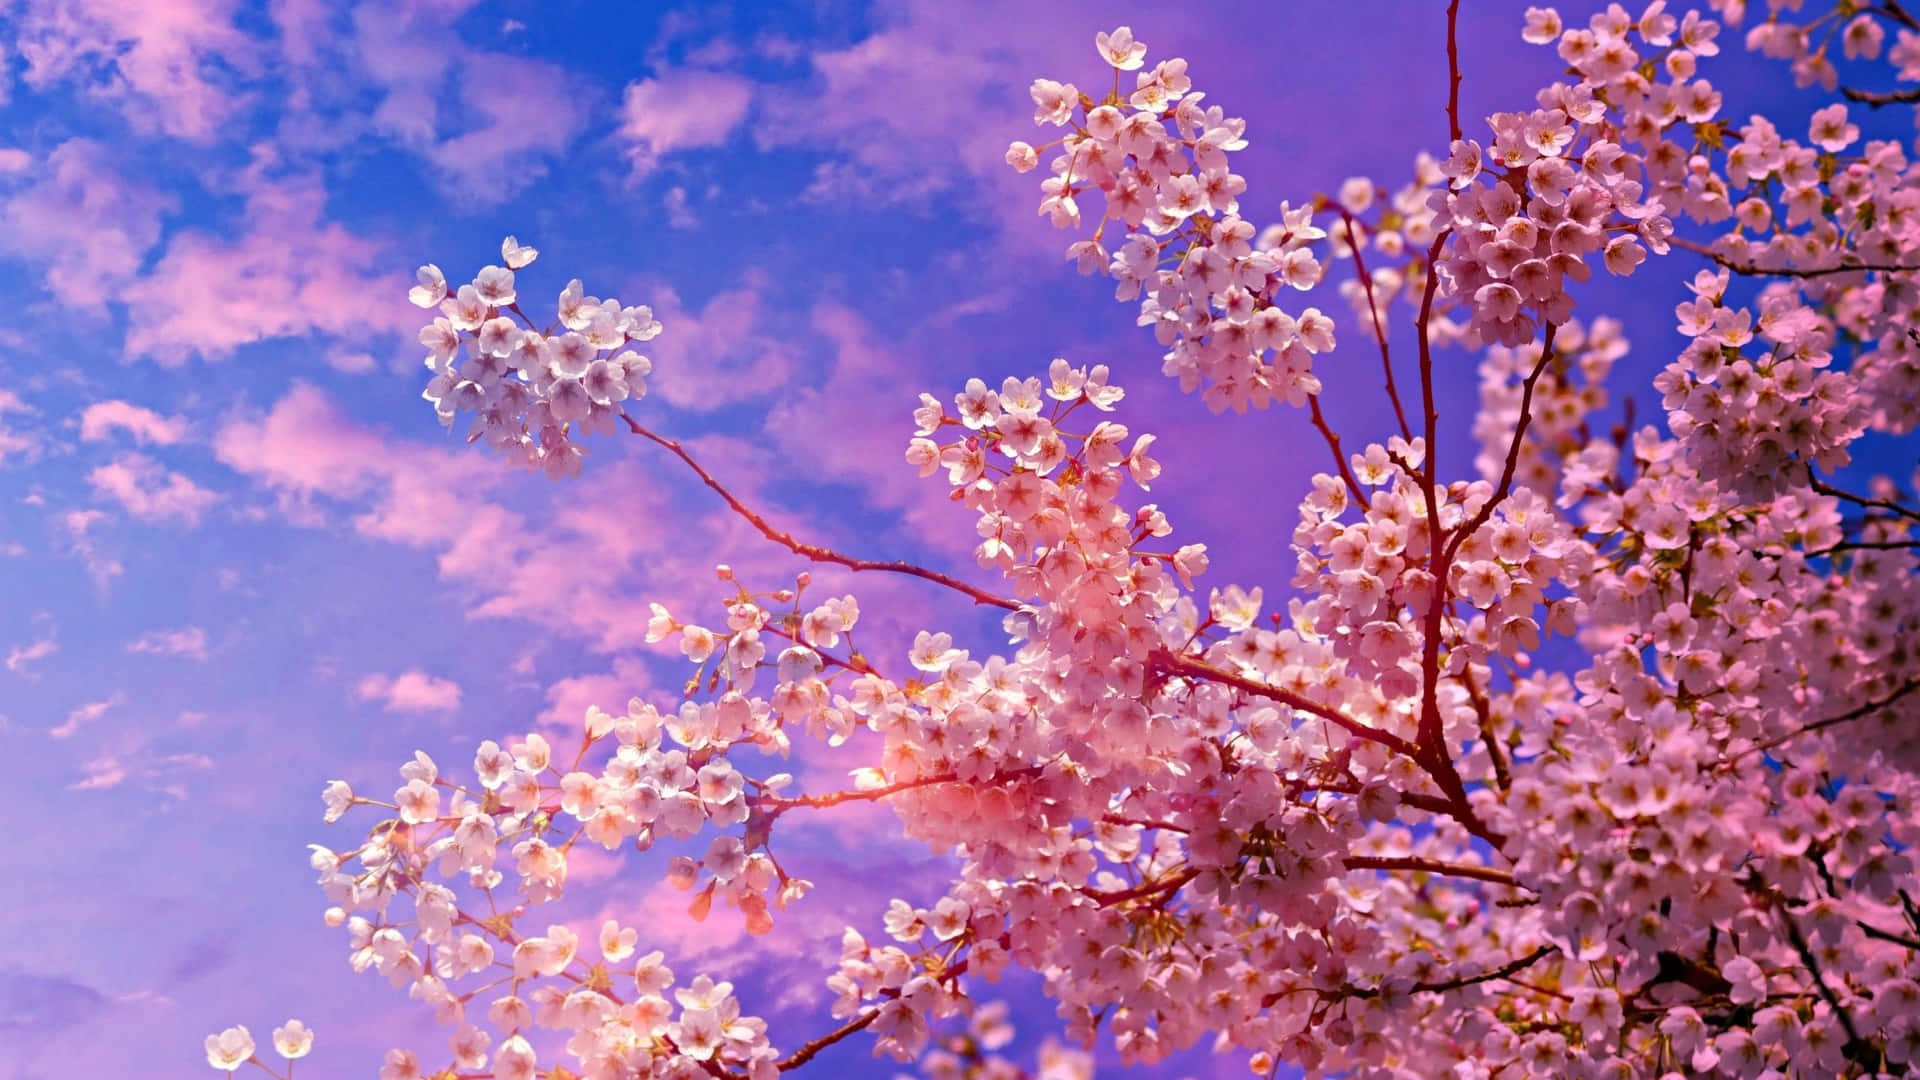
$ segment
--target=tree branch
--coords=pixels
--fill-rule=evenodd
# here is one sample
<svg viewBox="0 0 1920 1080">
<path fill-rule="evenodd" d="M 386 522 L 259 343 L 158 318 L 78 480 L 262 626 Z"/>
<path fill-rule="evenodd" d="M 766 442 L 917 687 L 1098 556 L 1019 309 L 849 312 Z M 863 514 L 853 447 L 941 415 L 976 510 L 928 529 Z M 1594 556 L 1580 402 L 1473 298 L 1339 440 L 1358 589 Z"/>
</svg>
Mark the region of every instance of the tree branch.
<svg viewBox="0 0 1920 1080">
<path fill-rule="evenodd" d="M 716 479 L 676 440 L 666 438 L 644 427 L 623 411 L 620 415 L 634 434 L 640 435 L 667 449 L 693 470 L 707 486 L 720 495 L 734 511 L 756 528 L 766 538 L 811 561 L 841 565 L 855 571 L 880 571 L 917 577 L 944 585 L 967 596 L 977 604 L 1016 610 L 1021 606 L 1013 600 L 992 594 L 946 574 L 902 561 L 878 561 L 855 558 L 818 546 L 801 542 L 775 529 Z"/>
</svg>

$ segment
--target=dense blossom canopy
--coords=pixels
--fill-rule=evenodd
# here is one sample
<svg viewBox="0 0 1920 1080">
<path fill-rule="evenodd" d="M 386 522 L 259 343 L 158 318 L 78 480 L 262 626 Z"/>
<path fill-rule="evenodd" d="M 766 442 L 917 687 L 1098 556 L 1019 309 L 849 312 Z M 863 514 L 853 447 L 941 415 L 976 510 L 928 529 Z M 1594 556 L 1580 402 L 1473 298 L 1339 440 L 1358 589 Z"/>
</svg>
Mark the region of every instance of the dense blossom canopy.
<svg viewBox="0 0 1920 1080">
<path fill-rule="evenodd" d="M 630 430 L 686 464 L 768 539 L 820 564 L 917 577 L 1004 613 L 1005 647 L 986 656 L 929 626 L 903 657 L 858 650 L 859 598 L 720 572 L 721 602 L 707 612 L 652 607 L 647 639 L 676 643 L 693 670 L 681 705 L 588 710 L 577 746 L 531 734 L 488 741 L 457 771 L 417 753 L 394 792 L 326 788 L 327 821 L 378 812 L 364 837 L 311 855 L 355 968 L 377 972 L 453 1029 L 447 1050 L 393 1050 L 381 1076 L 771 1078 L 854 1036 L 934 1077 L 1020 1077 L 989 984 L 1012 965 L 1040 973 L 1062 1021 L 1036 1075 L 1085 1077 L 1097 1042 L 1143 1063 L 1203 1040 L 1267 1073 L 1415 1078 L 1900 1076 L 1920 1063 L 1920 587 L 1915 476 L 1849 492 L 1831 481 L 1865 434 L 1908 435 L 1920 421 L 1920 171 L 1896 140 L 1863 139 L 1856 111 L 1920 98 L 1882 84 L 1920 83 L 1920 22 L 1897 2 L 1755 12 L 1734 0 L 1676 14 L 1656 0 L 1637 14 L 1614 4 L 1582 27 L 1529 7 L 1520 32 L 1566 66 L 1532 101 L 1470 128 L 1449 103 L 1450 144 L 1392 188 L 1358 179 L 1261 222 L 1242 216 L 1244 124 L 1121 26 L 1094 39 L 1112 78 L 1089 90 L 1041 77 L 1030 91 L 1047 144 L 1012 143 L 1006 162 L 1043 173 L 1041 205 L 1082 273 L 1104 273 L 1165 350 L 1163 371 L 1218 412 L 1292 406 L 1326 438 L 1332 465 L 1300 491 L 1289 598 L 1204 579 L 1208 545 L 1179 535 L 1151 492 L 1200 478 L 1163 474 L 1119 384 L 1146 376 L 1057 358 L 1030 376 L 921 394 L 905 461 L 975 513 L 980 570 L 968 577 L 826 550 L 774 528 L 681 445 L 643 423 L 653 312 L 565 284 L 551 322 L 521 293 L 537 252 L 508 237 L 500 261 L 453 290 L 437 266 L 418 272 L 431 401 L 443 422 L 555 478 L 583 468 L 583 436 Z M 889 803 L 906 835 L 963 861 L 935 904 L 893 903 L 842 941 L 830 1019 L 817 1032 L 774 1032 L 707 973 L 668 970 L 641 928 L 610 921 L 589 937 L 540 913 L 566 890 L 572 852 L 695 841 L 664 868 L 701 918 L 718 902 L 766 934 L 810 889 L 775 857 L 780 818 L 857 801 Z M 1655 380 L 1665 422 L 1599 429 L 1631 328 L 1581 301 L 1594 274 L 1630 275 L 1650 257 L 1700 265 L 1673 314 L 1688 343 Z M 1836 51 L 1862 79 L 1799 132 L 1781 130 L 1711 81 L 1715 56 L 1742 35 L 1805 86 L 1837 90 Z M 1480 375 L 1477 477 L 1440 475 L 1434 387 L 1472 359 Z M 804 791 L 768 760 L 809 739 L 870 748 L 870 765 L 848 791 Z M 1345 446 L 1321 412 L 1320 395 L 1378 393 L 1385 422 Z M 253 1038 L 238 1027 L 207 1039 L 208 1061 L 231 1070 L 253 1055 Z M 313 1037 L 295 1021 L 273 1040 L 292 1059 Z M 1412 326 L 1414 359 L 1391 353 L 1395 323 Z"/>
</svg>

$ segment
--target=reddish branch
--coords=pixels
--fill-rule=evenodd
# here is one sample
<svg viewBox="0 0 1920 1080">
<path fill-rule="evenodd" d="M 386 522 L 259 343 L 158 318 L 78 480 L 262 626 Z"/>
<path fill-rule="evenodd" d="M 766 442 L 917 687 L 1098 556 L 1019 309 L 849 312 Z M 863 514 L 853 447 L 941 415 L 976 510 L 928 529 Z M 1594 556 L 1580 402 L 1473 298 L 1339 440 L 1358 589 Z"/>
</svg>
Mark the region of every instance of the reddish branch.
<svg viewBox="0 0 1920 1080">
<path fill-rule="evenodd" d="M 1884 699 L 1865 704 L 1841 714 L 1810 723 L 1772 739 L 1754 745 L 1718 766 L 1722 770 L 1731 769 L 1740 761 L 1749 755 L 1770 750 L 1800 736 L 1863 718 L 1871 715 L 1920 689 L 1920 680 L 1909 680 Z"/>
<path fill-rule="evenodd" d="M 1387 337 L 1380 310 L 1375 301 L 1374 290 L 1361 253 L 1362 244 L 1357 223 L 1351 213 L 1341 206 L 1340 212 L 1347 226 L 1347 237 L 1359 280 L 1368 306 L 1374 333 L 1382 359 L 1387 394 L 1393 406 L 1403 439 L 1411 442 L 1413 438 L 1395 382 Z"/>
<path fill-rule="evenodd" d="M 1524 381 L 1520 413 L 1506 456 L 1501 477 L 1493 494 L 1468 523 L 1454 534 L 1447 547 L 1443 564 L 1449 566 L 1462 543 L 1489 520 L 1496 509 L 1511 493 L 1512 480 L 1517 471 L 1518 459 L 1531 418 L 1531 401 L 1538 381 L 1553 357 L 1553 347 L 1558 324 L 1548 323 L 1544 335 L 1541 357 Z"/>
<path fill-rule="evenodd" d="M 775 1063 L 777 1069 L 783 1072 L 798 1068 L 808 1063 L 823 1050 L 869 1026 L 877 1019 L 885 1007 L 879 1005 L 835 1029 L 802 1045 L 791 1054 Z M 966 971 L 969 961 L 965 959 L 945 969 L 938 976 L 941 981 L 955 980 Z M 890 998 L 898 998 L 898 990 L 889 990 L 884 993 Z"/>
<path fill-rule="evenodd" d="M 1367 501 L 1363 491 L 1350 469 L 1346 456 L 1342 450 L 1339 436 L 1330 427 L 1321 411 L 1317 395 L 1308 395 L 1311 422 L 1330 447 L 1337 469 L 1357 505 L 1365 505 Z"/>
<path fill-rule="evenodd" d="M 1865 104 L 1876 109 L 1887 105 L 1920 102 L 1920 88 L 1910 88 L 1901 90 L 1882 92 L 1863 91 L 1850 87 L 1842 87 L 1841 92 L 1848 100 Z"/>
<path fill-rule="evenodd" d="M 1213 667 L 1193 657 L 1157 649 L 1149 660 L 1150 667 L 1161 672 L 1220 683 L 1254 696 L 1270 699 L 1329 721 L 1359 738 L 1385 746 L 1397 753 L 1412 757 L 1416 755 L 1415 747 L 1404 738 L 1353 719 L 1336 710 L 1291 692 Z"/>
<path fill-rule="evenodd" d="M 1669 244 L 1709 258 L 1717 264 L 1743 276 L 1776 276 L 1806 278 L 1853 272 L 1897 272 L 1920 271 L 1920 265 L 1906 265 L 1854 263 L 1818 268 L 1778 268 L 1762 267 L 1754 263 L 1741 263 L 1715 251 L 1709 246 L 1681 237 L 1668 237 Z"/>
<path fill-rule="evenodd" d="M 1442 619 L 1447 587 L 1446 561 L 1439 529 L 1439 500 L 1434 479 L 1436 469 L 1431 465 L 1420 472 L 1429 544 L 1429 569 L 1435 580 L 1424 621 L 1422 663 L 1423 690 L 1415 757 L 1432 776 L 1455 809 L 1453 815 L 1484 838 L 1491 838 L 1491 832 L 1478 822 L 1468 802 L 1463 784 L 1445 743 L 1444 728 L 1438 704 L 1439 652 Z M 1445 229 L 1435 239 L 1427 255 L 1427 278 L 1415 326 L 1419 357 L 1427 461 L 1438 461 L 1437 422 L 1430 322 L 1438 285 L 1437 259 L 1451 232 Z M 1450 10 L 1458 9 L 1456 0 Z"/>
<path fill-rule="evenodd" d="M 621 416 L 633 433 L 643 436 L 668 450 L 694 471 L 706 485 L 720 495 L 734 511 L 756 528 L 766 538 L 811 561 L 841 565 L 855 571 L 881 571 L 917 577 L 944 585 L 972 599 L 975 603 L 1015 610 L 1020 606 L 1015 601 L 989 593 L 949 575 L 902 561 L 879 561 L 855 558 L 818 546 L 801 542 L 771 526 L 766 520 L 749 508 L 705 469 L 679 442 L 654 433 L 623 412 Z"/>
<path fill-rule="evenodd" d="M 1402 870 L 1431 873 L 1439 875 L 1474 879 L 1511 887 L 1520 887 L 1510 872 L 1490 867 L 1442 862 L 1415 857 L 1385 857 L 1347 856 L 1342 859 L 1348 870 Z"/>
<path fill-rule="evenodd" d="M 1451 140 L 1457 141 L 1463 138 L 1463 131 L 1459 118 L 1459 91 L 1462 80 L 1457 41 L 1457 19 L 1460 0 L 1450 0 L 1448 8 L 1447 39 L 1447 52 L 1449 67 L 1449 92 L 1447 110 Z"/>
<path fill-rule="evenodd" d="M 761 801 L 769 807 L 769 813 L 776 815 L 801 807 L 816 809 L 827 808 L 857 801 L 878 801 L 903 792 L 936 785 L 963 782 L 956 774 L 948 772 L 896 783 L 868 790 L 838 791 L 826 794 L 788 797 L 774 796 L 761 796 Z M 996 774 L 982 781 L 968 782 L 978 786 L 989 786 L 999 783 L 1038 776 L 1043 771 L 1038 765 Z"/>
</svg>

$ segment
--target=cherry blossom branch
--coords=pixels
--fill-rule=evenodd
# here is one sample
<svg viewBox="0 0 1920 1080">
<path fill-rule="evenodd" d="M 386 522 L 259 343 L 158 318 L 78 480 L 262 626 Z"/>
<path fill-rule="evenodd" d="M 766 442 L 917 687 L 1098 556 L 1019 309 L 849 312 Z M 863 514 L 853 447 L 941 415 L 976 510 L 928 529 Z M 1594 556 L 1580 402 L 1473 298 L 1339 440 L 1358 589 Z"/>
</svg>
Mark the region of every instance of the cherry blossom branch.
<svg viewBox="0 0 1920 1080">
<path fill-rule="evenodd" d="M 778 1060 L 774 1065 L 780 1072 L 790 1071 L 805 1065 L 825 1049 L 864 1029 L 876 1021 L 884 1010 L 884 1006 L 877 1006 L 843 1025 L 804 1044 L 786 1057 Z M 966 958 L 944 969 L 938 977 L 942 982 L 956 979 L 965 972 L 970 962 Z M 890 999 L 899 997 L 897 989 L 886 992 Z"/>
<path fill-rule="evenodd" d="M 1860 1034 L 1850 1014 L 1844 1007 L 1831 987 L 1826 984 L 1822 970 L 1805 937 L 1783 905 L 1776 905 L 1775 911 L 1792 945 L 1811 975 L 1816 989 L 1826 1001 L 1848 1037 L 1848 1048 L 1862 1044 Z M 1770 886 L 1767 893 L 1771 896 Z"/>
<path fill-rule="evenodd" d="M 1732 768 L 1748 755 L 1769 750 L 1800 736 L 1865 717 L 1920 689 L 1920 680 L 1909 680 L 1886 698 L 1866 704 L 1842 714 L 1813 722 L 1770 740 L 1755 744 L 1719 766 L 1722 771 Z"/>
<path fill-rule="evenodd" d="M 805 1065 L 822 1051 L 871 1025 L 883 1011 L 881 1007 L 874 1007 L 840 1027 L 813 1039 L 799 1047 L 791 1054 L 775 1063 L 779 1071 L 788 1071 Z"/>
<path fill-rule="evenodd" d="M 763 797 L 764 801 L 771 804 L 770 813 L 775 816 L 797 808 L 823 809 L 858 801 L 878 801 L 906 791 L 942 784 L 963 782 L 957 774 L 949 772 L 900 782 L 869 790 L 836 791 L 828 794 L 786 797 L 778 796 Z M 996 774 L 984 780 L 973 782 L 983 786 L 990 786 L 999 782 L 1041 775 L 1042 769 L 1038 765 Z"/>
<path fill-rule="evenodd" d="M 1382 359 L 1386 392 L 1393 406 L 1403 440 L 1411 442 L 1413 438 L 1396 386 L 1387 337 L 1380 310 L 1376 303 L 1371 277 L 1367 270 L 1362 256 L 1357 224 L 1352 214 L 1344 207 L 1340 207 L 1340 213 L 1347 226 L 1348 245 L 1354 261 L 1357 275 L 1368 305 L 1370 319 Z"/>
<path fill-rule="evenodd" d="M 1505 460 L 1501 476 L 1494 492 L 1467 524 L 1455 532 L 1448 545 L 1443 563 L 1449 565 L 1463 542 L 1488 521 L 1494 512 L 1511 492 L 1512 481 L 1517 471 L 1518 459 L 1531 418 L 1531 404 L 1537 383 L 1553 356 L 1553 347 L 1559 324 L 1548 322 L 1543 338 L 1541 357 L 1524 381 L 1519 415 Z M 1445 565 L 1435 574 L 1445 574 Z"/>
<path fill-rule="evenodd" d="M 1713 250 L 1707 245 L 1678 236 L 1667 238 L 1670 244 L 1706 257 L 1717 264 L 1743 276 L 1779 276 L 1805 279 L 1850 272 L 1897 272 L 1920 271 L 1920 265 L 1902 265 L 1867 263 L 1854 263 L 1818 268 L 1781 268 L 1762 267 L 1754 263 L 1741 263 Z M 1913 100 L 1920 101 L 1920 92 Z"/>
<path fill-rule="evenodd" d="M 1449 68 L 1449 92 L 1447 108 L 1450 136 L 1450 140 L 1457 141 L 1463 138 L 1463 131 L 1459 116 L 1459 91 L 1462 80 L 1457 41 L 1457 19 L 1460 0 L 1450 0 L 1447 12 L 1447 52 Z"/>
<path fill-rule="evenodd" d="M 1331 429 L 1320 408 L 1317 395 L 1308 395 L 1311 422 L 1330 447 L 1338 471 L 1357 505 L 1365 505 L 1366 499 L 1363 490 L 1352 473 L 1345 454 L 1342 450 L 1340 436 Z"/>
<path fill-rule="evenodd" d="M 1415 857 L 1345 856 L 1342 861 L 1349 870 L 1369 869 L 1378 870 L 1404 870 L 1473 879 L 1523 889 L 1510 872 L 1490 867 L 1436 861 Z"/>
<path fill-rule="evenodd" d="M 1849 100 L 1864 104 L 1875 109 L 1895 104 L 1920 102 L 1920 87 L 1892 91 L 1878 92 L 1860 90 L 1852 87 L 1842 87 L 1839 92 Z"/>
<path fill-rule="evenodd" d="M 1889 500 L 1866 497 L 1837 488 L 1822 481 L 1809 470 L 1809 484 L 1816 493 L 1841 499 L 1864 507 L 1882 509 L 1916 522 L 1920 522 L 1920 512 L 1903 504 Z"/>
<path fill-rule="evenodd" d="M 623 411 L 619 414 L 634 434 L 641 435 L 668 450 L 692 469 L 708 487 L 720 495 L 734 511 L 750 523 L 766 538 L 811 561 L 841 565 L 855 571 L 881 571 L 917 577 L 938 583 L 969 597 L 977 604 L 1017 610 L 1020 605 L 1015 601 L 989 593 L 949 575 L 902 561 L 879 561 L 855 558 L 815 545 L 800 542 L 788 534 L 777 530 L 742 502 L 699 463 L 679 441 L 664 437 L 646 428 Z"/>
<path fill-rule="evenodd" d="M 1465 976 L 1445 981 L 1415 983 L 1407 989 L 1406 993 L 1445 993 L 1486 982 L 1508 979 L 1558 951 L 1558 945 L 1546 944 L 1497 968 L 1471 976 Z M 1341 987 L 1337 992 L 1343 997 L 1370 998 L 1379 996 L 1383 991 L 1378 987 Z M 1266 1007 L 1273 1005 L 1281 995 L 1269 994 L 1261 1003 Z"/>
<path fill-rule="evenodd" d="M 1417 726 L 1415 759 L 1424 766 L 1456 809 L 1453 815 L 1485 838 L 1493 836 L 1471 811 L 1463 783 L 1444 743 L 1444 727 L 1438 704 L 1438 685 L 1441 672 L 1439 654 L 1442 614 L 1445 607 L 1447 556 L 1442 553 L 1439 526 L 1439 503 L 1435 480 L 1436 467 L 1423 468 L 1419 477 L 1425 502 L 1429 569 L 1435 579 L 1424 622 L 1421 665 L 1423 687 L 1420 718 Z M 1427 255 L 1427 278 L 1416 323 L 1427 461 L 1438 462 L 1437 421 L 1430 328 L 1432 309 L 1438 286 L 1437 259 L 1452 230 L 1443 230 L 1435 239 Z M 1457 12 L 1457 0 L 1453 0 L 1449 12 Z"/>
<path fill-rule="evenodd" d="M 1914 16 L 1907 12 L 1899 0 L 1883 0 L 1882 4 L 1866 9 L 1884 14 L 1910 29 L 1920 32 L 1920 20 L 1916 20 Z"/>
<path fill-rule="evenodd" d="M 1213 667 L 1197 659 L 1156 648 L 1149 661 L 1150 667 L 1158 671 L 1216 682 L 1255 696 L 1267 698 L 1329 721 L 1359 738 L 1377 743 L 1405 756 L 1418 757 L 1414 745 L 1401 737 L 1355 720 L 1335 710 L 1288 691 Z"/>
<path fill-rule="evenodd" d="M 1196 878 L 1200 873 L 1199 869 L 1187 868 L 1173 877 L 1114 892 L 1102 892 L 1095 890 L 1082 890 L 1084 894 L 1098 901 L 1099 905 L 1104 908 L 1134 900 L 1171 895 Z"/>
<path fill-rule="evenodd" d="M 1511 773 L 1506 757 L 1492 729 L 1492 720 L 1490 706 L 1486 696 L 1473 683 L 1470 670 L 1463 670 L 1461 679 L 1475 713 L 1482 742 L 1488 753 L 1497 786 L 1504 791 L 1511 787 Z"/>
</svg>

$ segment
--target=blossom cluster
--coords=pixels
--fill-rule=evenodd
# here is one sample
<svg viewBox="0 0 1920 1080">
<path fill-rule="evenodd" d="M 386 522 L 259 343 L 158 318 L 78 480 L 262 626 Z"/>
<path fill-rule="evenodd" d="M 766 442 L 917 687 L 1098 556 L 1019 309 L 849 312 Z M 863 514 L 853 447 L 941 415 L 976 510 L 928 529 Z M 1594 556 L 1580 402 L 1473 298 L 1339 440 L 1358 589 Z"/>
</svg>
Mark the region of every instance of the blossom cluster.
<svg viewBox="0 0 1920 1080">
<path fill-rule="evenodd" d="M 534 262 L 538 252 L 509 236 L 502 243 L 503 266 L 490 265 L 449 295 L 447 281 L 437 265 L 422 265 L 408 298 L 417 306 L 442 312 L 418 337 L 429 353 L 424 362 L 433 375 L 423 393 L 448 428 L 462 412 L 475 413 L 467 441 L 484 440 L 510 460 L 558 478 L 578 473 L 584 453 L 577 440 L 584 433 L 612 434 L 623 402 L 644 397 L 651 361 L 625 346 L 650 340 L 662 330 L 648 306 L 624 307 L 616 300 L 585 296 L 580 279 L 571 280 L 559 295 L 556 321 L 538 329 L 519 305 L 515 272 Z"/>
<path fill-rule="evenodd" d="M 1179 378 L 1184 391 L 1206 385 L 1206 402 L 1216 411 L 1266 407 L 1276 399 L 1297 406 L 1320 388 L 1311 359 L 1334 348 L 1333 322 L 1316 307 L 1290 313 L 1279 304 L 1286 289 L 1307 290 L 1320 283 L 1324 270 L 1311 245 L 1327 234 L 1312 223 L 1313 209 L 1282 206 L 1281 223 L 1260 232 L 1238 212 L 1245 179 L 1230 170 L 1229 153 L 1246 147 L 1244 120 L 1228 117 L 1219 106 L 1202 106 L 1181 58 L 1143 69 L 1145 49 L 1125 26 L 1099 39 L 1098 49 L 1114 73 L 1114 88 L 1099 101 L 1066 84 L 1040 78 L 1031 85 L 1036 124 L 1072 128 L 1058 142 L 1040 209 L 1058 228 L 1080 227 L 1079 196 L 1096 189 L 1104 199 L 1103 216 L 1092 236 L 1066 249 L 1082 273 L 1104 272 L 1116 280 L 1118 299 L 1142 297 L 1139 320 L 1167 347 L 1164 372 Z M 1037 167 L 1039 150 L 1025 142 L 1014 142 L 1006 160 L 1021 172 Z M 1121 72 L 1137 71 L 1132 92 L 1121 95 Z M 1116 222 L 1125 239 L 1107 243 L 1107 224 Z"/>
</svg>

